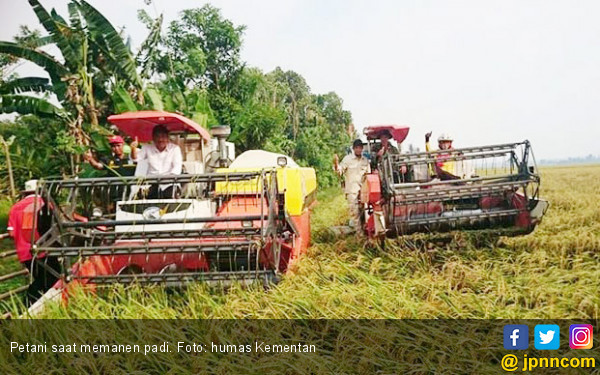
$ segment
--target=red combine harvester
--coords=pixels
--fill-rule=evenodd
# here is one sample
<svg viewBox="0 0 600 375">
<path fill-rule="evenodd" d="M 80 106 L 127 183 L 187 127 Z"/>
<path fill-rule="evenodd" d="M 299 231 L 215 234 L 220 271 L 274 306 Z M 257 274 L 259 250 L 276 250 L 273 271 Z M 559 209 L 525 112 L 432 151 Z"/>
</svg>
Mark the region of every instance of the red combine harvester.
<svg viewBox="0 0 600 375">
<path fill-rule="evenodd" d="M 363 182 L 360 197 L 364 232 L 371 237 L 394 237 L 414 233 L 444 232 L 455 230 L 492 230 L 505 235 L 516 235 L 530 233 L 541 220 L 548 207 L 548 202 L 539 198 L 539 180 L 529 141 L 517 143 L 413 153 L 385 154 L 373 163 L 372 173 L 368 174 Z M 389 132 L 399 145 L 406 137 L 410 128 L 396 125 L 379 125 L 365 128 L 364 132 L 368 140 L 367 151 L 372 154 L 382 132 Z"/>
<path fill-rule="evenodd" d="M 272 282 L 296 259 L 305 252 L 310 240 L 310 211 L 316 192 L 316 178 L 314 168 L 300 168 L 290 157 L 261 151 L 248 151 L 233 160 L 233 145 L 225 141 L 229 133 L 228 127 L 213 127 L 214 140 L 206 130 L 187 118 L 172 113 L 147 111 L 110 116 L 109 120 L 125 134 L 142 142 L 150 141 L 153 127 L 160 124 L 166 126 L 173 142 L 179 145 L 182 151 L 184 174 L 148 177 L 144 173 L 145 165 L 137 164 L 135 177 L 78 178 L 63 180 L 40 180 L 38 193 L 52 210 L 41 209 L 38 225 L 39 232 L 44 233 L 35 244 L 33 250 L 60 258 L 62 265 L 61 281 L 29 310 L 33 313 L 39 311 L 48 299 L 67 298 L 69 286 L 82 285 L 89 287 L 110 283 L 164 283 L 172 287 L 198 281 L 226 283 L 234 280 Z M 142 198 L 141 192 L 153 185 L 178 185 L 182 194 L 166 199 Z"/>
</svg>

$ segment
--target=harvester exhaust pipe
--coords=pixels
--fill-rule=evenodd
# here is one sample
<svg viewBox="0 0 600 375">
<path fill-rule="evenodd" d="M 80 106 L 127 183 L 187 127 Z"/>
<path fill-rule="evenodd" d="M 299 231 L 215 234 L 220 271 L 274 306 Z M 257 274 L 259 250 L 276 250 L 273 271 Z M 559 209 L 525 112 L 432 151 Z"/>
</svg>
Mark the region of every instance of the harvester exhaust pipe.
<svg viewBox="0 0 600 375">
<path fill-rule="evenodd" d="M 211 128 L 210 131 L 213 137 L 217 138 L 218 142 L 218 146 L 219 159 L 218 161 L 219 167 L 225 168 L 228 167 L 229 163 L 228 155 L 227 151 L 226 142 L 227 137 L 231 134 L 231 130 L 230 126 L 226 125 L 219 125 Z"/>
</svg>

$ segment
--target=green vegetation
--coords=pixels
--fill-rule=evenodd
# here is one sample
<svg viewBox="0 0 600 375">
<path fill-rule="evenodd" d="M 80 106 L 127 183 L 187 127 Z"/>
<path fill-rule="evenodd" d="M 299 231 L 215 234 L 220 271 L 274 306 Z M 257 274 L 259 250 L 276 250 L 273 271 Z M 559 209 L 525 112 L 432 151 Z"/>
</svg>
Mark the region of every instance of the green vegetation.
<svg viewBox="0 0 600 375">
<path fill-rule="evenodd" d="M 71 0 L 68 7 L 68 17 L 61 16 L 54 10 L 47 11 L 37 0 L 28 0 L 46 34 L 23 26 L 13 41 L 0 41 L 0 113 L 16 113 L 26 115 L 0 125 L 0 136 L 7 139 L 14 134 L 15 138 L 9 148 L 17 187 L 31 177 L 79 173 L 82 153 L 90 146 L 98 152 L 107 152 L 105 136 L 111 132 L 106 119 L 110 114 L 146 109 L 180 112 L 207 128 L 218 123 L 232 126 L 231 140 L 237 144 L 238 151 L 261 149 L 289 154 L 300 163 L 317 169 L 321 185 L 329 185 L 335 181 L 332 165 L 332 154 L 343 152 L 353 135 L 348 133 L 351 113 L 343 109 L 342 99 L 333 92 L 322 95 L 312 93 L 308 84 L 300 74 L 278 68 L 268 74 L 246 65 L 240 56 L 245 26 L 236 26 L 211 5 L 182 11 L 180 18 L 170 23 L 163 33 L 162 16 L 152 19 L 143 9 L 138 13 L 139 19 L 148 29 L 148 36 L 137 51 L 132 51 L 126 38 L 100 13 L 84 0 Z M 17 77 L 13 68 L 22 60 L 27 60 L 43 68 L 49 77 Z M 0 194 L 9 192 L 7 159 L 4 152 L 0 152 Z M 45 51 L 52 45 L 60 53 L 54 56 Z"/>
<path fill-rule="evenodd" d="M 8 199 L 4 198 L 5 199 L 0 199 L 0 228 L 6 228 L 8 220 L 8 213 L 13 202 Z"/>
<path fill-rule="evenodd" d="M 387 242 L 384 250 L 352 237 L 337 238 L 327 229 L 346 220 L 345 200 L 336 188 L 321 191 L 318 205 L 312 218 L 314 245 L 277 286 L 267 291 L 258 286 L 246 288 L 238 286 L 225 291 L 199 284 L 182 291 L 169 291 L 161 287 L 122 286 L 96 295 L 82 292 L 65 307 L 55 306 L 44 316 L 56 318 L 363 318 L 597 318 L 600 314 L 600 297 L 596 291 L 600 281 L 600 203 L 596 200 L 600 182 L 600 166 L 548 168 L 542 171 L 543 197 L 550 200 L 551 207 L 542 224 L 529 236 L 511 238 L 479 236 L 465 232 L 442 236 L 412 236 Z"/>
</svg>

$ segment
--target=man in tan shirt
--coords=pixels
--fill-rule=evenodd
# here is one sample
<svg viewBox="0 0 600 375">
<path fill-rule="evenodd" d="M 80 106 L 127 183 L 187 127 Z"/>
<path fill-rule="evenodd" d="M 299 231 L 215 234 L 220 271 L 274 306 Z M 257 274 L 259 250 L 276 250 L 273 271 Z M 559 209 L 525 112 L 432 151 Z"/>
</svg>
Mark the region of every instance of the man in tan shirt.
<svg viewBox="0 0 600 375">
<path fill-rule="evenodd" d="M 362 155 L 363 149 L 363 145 L 362 140 L 358 139 L 353 142 L 352 153 L 346 155 L 338 167 L 338 173 L 345 176 L 345 186 L 344 190 L 350 211 L 351 221 L 351 225 L 356 229 L 357 233 L 361 233 L 358 201 L 358 197 L 360 190 L 363 177 L 370 169 L 368 160 Z"/>
</svg>

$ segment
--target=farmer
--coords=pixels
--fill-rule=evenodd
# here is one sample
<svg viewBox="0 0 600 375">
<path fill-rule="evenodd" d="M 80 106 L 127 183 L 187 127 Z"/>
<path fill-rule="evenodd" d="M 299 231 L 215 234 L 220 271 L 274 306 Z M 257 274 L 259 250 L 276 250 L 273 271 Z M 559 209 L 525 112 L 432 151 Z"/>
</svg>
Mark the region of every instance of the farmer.
<svg viewBox="0 0 600 375">
<path fill-rule="evenodd" d="M 454 160 L 446 160 L 451 157 L 459 154 L 453 151 L 453 139 L 448 133 L 443 133 L 438 138 L 438 147 L 440 151 L 446 151 L 436 154 L 436 161 L 434 164 L 429 166 L 431 176 L 436 176 L 442 180 L 449 180 L 460 179 L 461 170 L 464 170 L 462 163 L 458 163 Z M 432 133 L 431 131 L 425 134 L 425 148 L 427 152 L 431 152 L 430 139 Z"/>
<path fill-rule="evenodd" d="M 376 149 L 376 154 L 379 160 L 384 154 L 399 154 L 398 148 L 392 145 L 389 141 L 393 138 L 391 134 L 388 130 L 384 130 L 379 136 L 380 140 L 380 145 Z"/>
<path fill-rule="evenodd" d="M 153 128 L 152 135 L 153 143 L 148 145 L 143 145 L 140 151 L 134 155 L 132 153 L 132 159 L 138 163 L 135 172 L 135 176 L 151 176 L 178 175 L 182 173 L 182 153 L 180 147 L 169 140 L 169 133 L 166 127 L 162 125 L 158 125 Z M 141 196 L 152 199 L 160 198 L 175 198 L 179 196 L 181 189 L 179 184 L 154 184 Z"/>
<path fill-rule="evenodd" d="M 27 269 L 32 277 L 32 282 L 29 286 L 26 296 L 26 301 L 27 305 L 31 305 L 44 293 L 52 287 L 54 283 L 58 280 L 57 276 L 60 266 L 56 257 L 47 257 L 42 253 L 34 256 L 31 251 L 32 245 L 30 240 L 37 240 L 40 236 L 41 221 L 44 218 L 37 216 L 49 210 L 43 208 L 45 203 L 41 197 L 35 194 L 37 186 L 37 180 L 30 180 L 25 183 L 25 190 L 22 192 L 23 198 L 12 206 L 9 212 L 8 225 L 8 230 L 9 236 L 13 238 L 19 262 Z M 36 220 L 38 222 L 37 231 L 32 233 L 34 229 Z"/>
<path fill-rule="evenodd" d="M 338 167 L 338 174 L 345 176 L 345 185 L 344 189 L 350 212 L 351 220 L 350 224 L 356 229 L 357 233 L 362 233 L 360 229 L 360 221 L 358 196 L 360 191 L 362 180 L 364 175 L 369 172 L 369 161 L 362 155 L 363 149 L 363 144 L 360 139 L 356 139 L 353 143 L 352 152 L 344 157 Z"/>
<path fill-rule="evenodd" d="M 380 162 L 385 154 L 395 155 L 400 154 L 400 150 L 389 142 L 393 138 L 391 133 L 387 130 L 384 130 L 379 136 L 380 144 L 374 146 L 374 152 L 376 153 L 375 164 Z M 398 172 L 394 172 L 394 182 L 397 183 L 401 181 L 405 181 L 407 170 L 406 165 L 401 165 Z"/>
<path fill-rule="evenodd" d="M 124 150 L 125 146 L 125 142 L 122 137 L 118 135 L 114 135 L 109 138 L 109 143 L 111 150 L 110 156 L 101 157 L 98 161 L 92 154 L 90 150 L 84 154 L 84 160 L 88 162 L 92 167 L 98 170 L 103 170 L 108 169 L 115 172 L 119 175 L 132 175 L 134 171 L 132 167 L 133 161 L 136 159 L 138 150 L 137 151 L 138 142 L 137 138 L 130 144 L 131 154 L 127 155 Z"/>
</svg>

